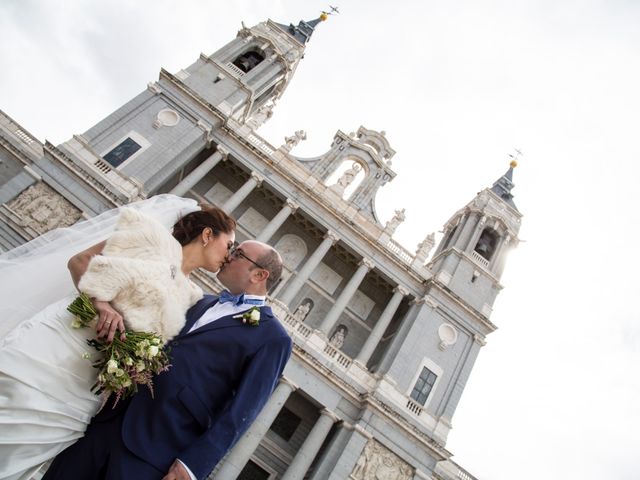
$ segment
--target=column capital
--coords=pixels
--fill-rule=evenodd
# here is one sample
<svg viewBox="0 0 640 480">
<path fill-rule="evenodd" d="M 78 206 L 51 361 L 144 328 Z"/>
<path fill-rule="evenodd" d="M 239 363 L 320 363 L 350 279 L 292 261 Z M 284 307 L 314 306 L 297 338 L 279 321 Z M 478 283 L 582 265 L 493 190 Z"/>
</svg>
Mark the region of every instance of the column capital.
<svg viewBox="0 0 640 480">
<path fill-rule="evenodd" d="M 217 152 L 219 152 L 222 156 L 222 160 L 225 161 L 230 153 L 228 149 L 222 145 L 218 144 L 216 148 Z"/>
<path fill-rule="evenodd" d="M 283 376 L 282 376 L 279 383 L 285 384 L 289 386 L 293 392 L 299 389 L 299 386 L 296 384 L 291 380 Z"/>
<path fill-rule="evenodd" d="M 424 303 L 430 307 L 435 309 L 436 308 L 439 306 L 438 302 L 431 296 L 430 295 L 426 295 L 424 298 Z"/>
<path fill-rule="evenodd" d="M 334 231 L 330 230 L 328 230 L 325 235 L 324 238 L 330 238 L 333 244 L 337 243 L 340 239 L 340 238 Z"/>
<path fill-rule="evenodd" d="M 285 204 L 287 206 L 294 212 L 299 208 L 299 204 L 297 203 L 293 200 L 289 198 L 287 198 Z"/>
<path fill-rule="evenodd" d="M 326 408 L 324 408 L 320 410 L 320 414 L 328 417 L 333 421 L 331 422 L 335 423 L 340 420 L 338 416 L 336 415 L 331 411 Z"/>
<path fill-rule="evenodd" d="M 474 334 L 473 338 L 474 342 L 479 344 L 481 346 L 485 346 L 486 344 L 486 340 L 481 336 L 477 334 Z"/>
<path fill-rule="evenodd" d="M 257 186 L 259 187 L 262 183 L 264 181 L 264 177 L 262 176 L 258 173 L 252 170 L 250 178 L 256 181 Z"/>
<path fill-rule="evenodd" d="M 397 285 L 393 290 L 394 293 L 400 293 L 403 297 L 408 295 L 409 293 L 409 291 L 404 287 L 400 285 Z"/>
<path fill-rule="evenodd" d="M 365 257 L 360 261 L 359 265 L 363 265 L 364 266 L 369 270 L 373 269 L 375 266 L 374 262 L 371 260 Z"/>
</svg>

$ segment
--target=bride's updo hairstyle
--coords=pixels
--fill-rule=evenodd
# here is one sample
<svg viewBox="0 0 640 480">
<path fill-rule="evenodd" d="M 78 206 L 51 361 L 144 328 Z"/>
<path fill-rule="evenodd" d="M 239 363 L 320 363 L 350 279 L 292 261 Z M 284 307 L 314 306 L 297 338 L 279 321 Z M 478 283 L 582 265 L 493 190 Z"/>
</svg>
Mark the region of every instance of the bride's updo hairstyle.
<svg viewBox="0 0 640 480">
<path fill-rule="evenodd" d="M 180 219 L 173 227 L 172 233 L 175 239 L 183 246 L 188 244 L 201 234 L 205 228 L 211 228 L 213 232 L 214 237 L 218 237 L 222 233 L 230 233 L 236 229 L 236 221 L 222 210 L 217 207 L 209 205 L 200 205 L 201 210 L 189 213 Z"/>
</svg>

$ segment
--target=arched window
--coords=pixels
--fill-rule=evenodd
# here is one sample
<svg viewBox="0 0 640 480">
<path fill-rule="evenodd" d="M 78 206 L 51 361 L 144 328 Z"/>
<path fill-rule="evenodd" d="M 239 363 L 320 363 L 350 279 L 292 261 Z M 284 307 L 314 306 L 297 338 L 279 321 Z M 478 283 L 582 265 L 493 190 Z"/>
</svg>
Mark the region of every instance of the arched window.
<svg viewBox="0 0 640 480">
<path fill-rule="evenodd" d="M 482 233 L 474 249 L 474 250 L 489 262 L 492 258 L 498 244 L 499 235 L 496 231 L 490 228 L 485 228 Z"/>
<path fill-rule="evenodd" d="M 251 50 L 242 54 L 235 59 L 232 63 L 241 70 L 245 73 L 247 73 L 264 60 L 264 56 L 260 51 Z"/>
</svg>

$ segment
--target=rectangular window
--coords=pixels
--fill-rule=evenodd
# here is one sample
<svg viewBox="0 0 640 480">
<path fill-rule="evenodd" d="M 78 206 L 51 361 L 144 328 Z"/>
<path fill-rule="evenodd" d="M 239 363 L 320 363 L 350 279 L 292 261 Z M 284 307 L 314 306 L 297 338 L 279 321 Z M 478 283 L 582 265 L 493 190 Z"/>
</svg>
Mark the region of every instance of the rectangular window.
<svg viewBox="0 0 640 480">
<path fill-rule="evenodd" d="M 135 153 L 143 147 L 134 141 L 131 137 L 127 137 L 119 144 L 103 156 L 106 161 L 114 167 L 118 167 L 120 165 Z"/>
<path fill-rule="evenodd" d="M 425 367 L 423 369 L 419 377 L 416 382 L 414 387 L 410 395 L 412 399 L 421 405 L 424 406 L 429 395 L 436 381 L 437 377 L 432 371 Z"/>
</svg>

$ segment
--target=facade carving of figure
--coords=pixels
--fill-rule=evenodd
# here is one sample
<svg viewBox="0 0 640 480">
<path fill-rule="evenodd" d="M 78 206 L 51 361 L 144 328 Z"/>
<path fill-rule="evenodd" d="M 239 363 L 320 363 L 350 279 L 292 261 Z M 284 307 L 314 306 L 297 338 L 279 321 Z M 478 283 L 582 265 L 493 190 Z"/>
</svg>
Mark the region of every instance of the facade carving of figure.
<svg viewBox="0 0 640 480">
<path fill-rule="evenodd" d="M 24 191 L 7 206 L 22 217 L 22 225 L 31 228 L 40 234 L 42 234 L 55 228 L 69 226 L 76 222 L 81 216 L 81 212 L 52 189 L 42 182 L 39 182 Z"/>
<path fill-rule="evenodd" d="M 413 476 L 413 469 L 399 457 L 371 438 L 365 447 L 350 477 L 359 480 L 411 480 Z"/>
<path fill-rule="evenodd" d="M 286 152 L 290 152 L 292 148 L 299 144 L 301 141 L 306 140 L 306 132 L 302 130 L 298 130 L 291 136 L 285 138 L 285 144 L 280 148 Z"/>
<path fill-rule="evenodd" d="M 348 333 L 348 328 L 344 325 L 340 324 L 336 329 L 329 339 L 329 344 L 335 348 L 340 349 L 344 344 L 344 342 Z"/>
<path fill-rule="evenodd" d="M 293 314 L 293 316 L 298 322 L 303 322 L 310 311 L 312 307 L 310 300 L 306 299 L 296 309 Z"/>
<path fill-rule="evenodd" d="M 400 210 L 395 210 L 395 215 L 386 223 L 385 228 L 385 232 L 392 235 L 400 224 L 405 220 L 405 210 L 404 208 Z"/>
<path fill-rule="evenodd" d="M 345 190 L 354 180 L 357 175 L 361 169 L 360 165 L 355 161 L 352 166 L 348 169 L 344 171 L 335 184 L 330 188 L 341 196 L 343 195 Z"/>
<path fill-rule="evenodd" d="M 417 246 L 416 255 L 419 255 L 425 258 L 429 255 L 435 244 L 435 233 L 431 233 Z"/>
<path fill-rule="evenodd" d="M 260 107 L 251 117 L 246 124 L 254 131 L 272 117 L 275 104 L 270 102 Z"/>
</svg>

